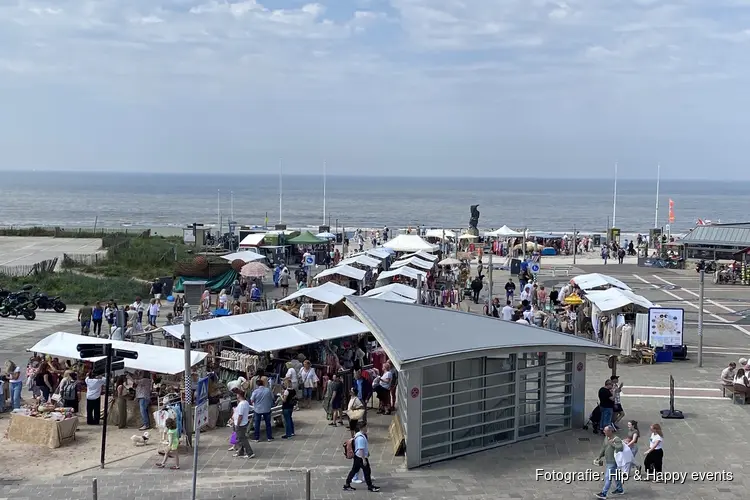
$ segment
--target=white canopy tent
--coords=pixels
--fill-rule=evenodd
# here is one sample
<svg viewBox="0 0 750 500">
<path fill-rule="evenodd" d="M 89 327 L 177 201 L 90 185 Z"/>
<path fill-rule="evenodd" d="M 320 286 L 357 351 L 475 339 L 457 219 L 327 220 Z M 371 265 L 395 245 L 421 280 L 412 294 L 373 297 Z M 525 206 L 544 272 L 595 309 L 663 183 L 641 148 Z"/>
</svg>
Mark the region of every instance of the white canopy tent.
<svg viewBox="0 0 750 500">
<path fill-rule="evenodd" d="M 265 256 L 249 250 L 242 251 L 236 252 L 221 256 L 221 258 L 231 262 L 238 259 L 243 261 L 246 263 L 263 260 L 267 259 Z"/>
<path fill-rule="evenodd" d="M 416 252 L 420 251 L 433 252 L 438 249 L 438 245 L 433 245 L 427 242 L 419 236 L 416 235 L 402 234 L 383 244 L 383 247 L 391 249 L 398 252 Z"/>
<path fill-rule="evenodd" d="M 617 279 L 610 276 L 598 273 L 592 273 L 590 274 L 586 274 L 574 277 L 571 281 L 584 291 L 593 290 L 599 288 L 606 288 L 613 287 L 630 291 L 631 289 L 628 285 Z"/>
<path fill-rule="evenodd" d="M 391 269 L 395 269 L 406 266 L 410 265 L 419 269 L 428 271 L 434 267 L 434 262 L 429 262 L 415 256 L 400 260 L 399 260 L 391 264 Z"/>
<path fill-rule="evenodd" d="M 456 236 L 455 232 L 451 230 L 445 229 L 446 230 L 440 229 L 430 229 L 425 233 L 425 237 L 443 239 L 443 237 L 448 238 L 455 238 Z"/>
<path fill-rule="evenodd" d="M 424 280 L 428 274 L 423 271 L 406 266 L 398 268 L 383 272 L 378 275 L 377 281 L 379 281 L 397 276 L 401 276 L 412 279 L 417 280 L 420 274 Z"/>
<path fill-rule="evenodd" d="M 418 257 L 418 258 L 432 262 L 436 261 L 439 257 L 435 255 L 424 251 L 418 251 L 413 253 L 405 255 L 403 258 L 414 257 Z"/>
<path fill-rule="evenodd" d="M 372 268 L 376 268 L 380 266 L 381 261 L 373 257 L 366 255 L 360 255 L 348 258 L 341 261 L 337 266 L 357 264 L 365 266 Z"/>
<path fill-rule="evenodd" d="M 254 332 L 230 336 L 233 340 L 256 352 L 264 352 L 273 351 L 317 343 L 323 341 L 363 334 L 369 331 L 365 325 L 350 316 L 339 317 L 305 323 L 298 325 L 284 327 L 262 332 Z"/>
<path fill-rule="evenodd" d="M 303 288 L 277 301 L 279 303 L 287 302 L 293 300 L 303 297 L 307 297 L 317 301 L 332 305 L 336 304 L 342 301 L 346 296 L 354 294 L 355 290 L 342 286 L 332 282 L 328 282 L 324 284 L 316 287 Z"/>
<path fill-rule="evenodd" d="M 605 313 L 616 311 L 631 304 L 646 310 L 656 306 L 647 299 L 628 290 L 623 290 L 616 288 L 611 288 L 606 290 L 593 290 L 586 293 L 585 298 L 592 302 L 599 310 Z"/>
<path fill-rule="evenodd" d="M 479 236 L 467 233 L 463 233 L 459 238 L 461 240 L 474 240 L 479 238 Z"/>
<path fill-rule="evenodd" d="M 246 236 L 239 244 L 239 248 L 248 247 L 252 247 L 259 246 L 263 241 L 267 233 L 251 233 Z"/>
<path fill-rule="evenodd" d="M 316 235 L 314 235 L 318 238 L 323 239 L 330 239 L 328 240 L 336 239 L 336 235 L 332 233 L 328 232 L 323 232 Z"/>
<path fill-rule="evenodd" d="M 315 276 L 315 279 L 336 275 L 347 277 L 358 281 L 362 281 L 366 275 L 366 271 L 359 269 L 353 267 L 348 265 L 341 265 L 324 270 Z"/>
<path fill-rule="evenodd" d="M 373 248 L 365 252 L 365 254 L 374 257 L 381 259 L 386 259 L 394 253 L 392 250 L 383 248 Z"/>
<path fill-rule="evenodd" d="M 499 237 L 522 237 L 524 232 L 519 232 L 514 230 L 510 228 L 506 225 L 505 225 L 500 228 L 494 231 L 487 233 L 488 236 Z"/>
<path fill-rule="evenodd" d="M 231 336 L 231 335 L 286 326 L 302 322 L 299 318 L 279 309 L 215 318 L 191 323 L 191 342 L 205 342 Z M 163 326 L 163 330 L 174 337 L 182 340 L 183 334 L 183 324 Z"/>
<path fill-rule="evenodd" d="M 438 265 L 443 266 L 449 266 L 460 265 L 461 261 L 455 258 L 449 257 L 442 260 L 438 263 Z"/>
<path fill-rule="evenodd" d="M 372 298 L 394 302 L 398 302 L 414 304 L 417 301 L 414 299 L 410 299 L 392 291 L 386 291 L 381 293 L 369 296 Z"/>
<path fill-rule="evenodd" d="M 132 370 L 143 370 L 172 375 L 184 372 L 185 363 L 184 350 L 131 342 L 95 338 L 63 332 L 57 332 L 46 337 L 38 342 L 27 351 L 48 355 L 80 360 L 80 356 L 77 350 L 77 345 L 94 343 L 107 344 L 112 344 L 114 348 L 134 351 L 138 353 L 138 359 L 124 358 L 125 367 Z M 191 366 L 198 364 L 208 355 L 204 352 L 198 351 L 191 351 Z M 96 361 L 103 358 L 89 358 L 88 361 Z"/>
<path fill-rule="evenodd" d="M 365 293 L 364 296 L 369 297 L 385 293 L 392 292 L 402 296 L 416 301 L 417 297 L 417 289 L 400 283 L 392 283 L 384 286 L 377 287 Z"/>
</svg>

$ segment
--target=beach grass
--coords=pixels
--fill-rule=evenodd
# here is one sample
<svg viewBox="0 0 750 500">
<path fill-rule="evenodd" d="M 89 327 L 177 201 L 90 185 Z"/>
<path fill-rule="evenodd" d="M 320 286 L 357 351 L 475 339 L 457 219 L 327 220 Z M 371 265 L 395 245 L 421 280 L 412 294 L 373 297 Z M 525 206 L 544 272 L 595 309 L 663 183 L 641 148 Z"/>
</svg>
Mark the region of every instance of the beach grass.
<svg viewBox="0 0 750 500">
<path fill-rule="evenodd" d="M 176 263 L 186 260 L 191 256 L 189 247 L 178 237 L 140 236 L 133 236 L 119 234 L 105 236 L 102 241 L 104 247 L 107 251 L 106 256 L 100 255 L 95 256 L 89 255 L 74 256 L 70 255 L 63 261 L 63 266 L 68 269 L 74 269 L 90 274 L 111 278 L 135 278 L 143 280 L 150 280 L 161 277 L 173 276 Z"/>
<path fill-rule="evenodd" d="M 11 290 L 17 290 L 26 284 L 30 284 L 52 296 L 60 296 L 65 303 L 71 305 L 79 305 L 86 301 L 92 304 L 97 301 L 108 301 L 113 298 L 119 303 L 131 303 L 136 296 L 147 297 L 150 286 L 140 281 L 118 277 L 112 277 L 98 278 L 68 271 L 54 273 L 45 273 L 24 277 L 12 277 L 0 275 L 0 287 Z"/>
</svg>

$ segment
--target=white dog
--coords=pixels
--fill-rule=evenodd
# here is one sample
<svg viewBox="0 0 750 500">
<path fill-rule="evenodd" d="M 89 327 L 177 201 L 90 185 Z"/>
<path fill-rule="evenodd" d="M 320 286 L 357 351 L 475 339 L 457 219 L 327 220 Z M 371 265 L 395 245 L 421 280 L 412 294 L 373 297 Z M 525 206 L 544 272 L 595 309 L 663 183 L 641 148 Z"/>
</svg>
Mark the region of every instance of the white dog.
<svg viewBox="0 0 750 500">
<path fill-rule="evenodd" d="M 143 446 L 147 444 L 150 436 L 148 430 L 141 435 L 135 435 L 131 436 L 131 440 L 134 444 L 136 446 Z"/>
</svg>

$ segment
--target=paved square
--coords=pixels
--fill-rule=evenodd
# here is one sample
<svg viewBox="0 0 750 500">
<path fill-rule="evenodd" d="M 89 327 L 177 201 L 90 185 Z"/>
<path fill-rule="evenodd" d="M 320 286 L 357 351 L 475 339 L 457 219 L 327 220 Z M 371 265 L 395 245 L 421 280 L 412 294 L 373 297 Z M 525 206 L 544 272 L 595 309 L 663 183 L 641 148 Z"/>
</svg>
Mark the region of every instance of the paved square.
<svg viewBox="0 0 750 500">
<path fill-rule="evenodd" d="M 57 258 L 62 258 L 63 253 L 78 254 L 93 254 L 100 250 L 102 245 L 101 239 L 36 237 L 22 237 L 0 236 L 0 269 L 4 266 L 12 267 L 19 266 L 29 266 L 42 261 Z"/>
</svg>

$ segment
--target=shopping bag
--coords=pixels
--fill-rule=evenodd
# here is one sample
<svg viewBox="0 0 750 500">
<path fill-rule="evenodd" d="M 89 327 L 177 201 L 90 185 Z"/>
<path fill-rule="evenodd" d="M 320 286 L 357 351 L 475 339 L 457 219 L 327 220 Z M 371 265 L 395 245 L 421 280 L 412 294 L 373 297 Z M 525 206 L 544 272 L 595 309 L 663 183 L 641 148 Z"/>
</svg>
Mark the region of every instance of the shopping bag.
<svg viewBox="0 0 750 500">
<path fill-rule="evenodd" d="M 237 434 L 236 432 L 232 432 L 231 436 L 229 441 L 231 445 L 236 445 L 238 442 Z"/>
<path fill-rule="evenodd" d="M 618 467 L 622 472 L 624 474 L 629 474 L 632 463 L 634 459 L 632 452 L 629 446 L 625 445 L 622 451 L 615 453 L 615 460 Z"/>
</svg>

